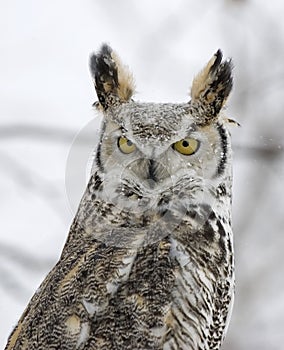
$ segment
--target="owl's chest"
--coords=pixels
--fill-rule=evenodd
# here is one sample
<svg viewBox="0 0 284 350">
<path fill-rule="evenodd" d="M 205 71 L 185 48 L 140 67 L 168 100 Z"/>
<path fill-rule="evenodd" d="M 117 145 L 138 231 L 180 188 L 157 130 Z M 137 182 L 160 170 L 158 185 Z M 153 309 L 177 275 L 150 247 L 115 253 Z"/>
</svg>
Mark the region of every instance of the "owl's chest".
<svg viewBox="0 0 284 350">
<path fill-rule="evenodd" d="M 188 244 L 186 246 L 176 239 L 171 238 L 170 242 L 171 244 L 170 257 L 175 263 L 173 265 L 174 284 L 171 292 L 171 307 L 167 316 L 170 320 L 171 337 L 168 337 L 167 344 L 175 349 L 219 349 L 225 333 L 228 322 L 228 316 L 232 306 L 234 283 L 234 275 L 231 257 L 232 253 L 229 248 L 231 243 L 229 235 L 228 237 L 217 240 L 214 244 L 202 243 Z"/>
<path fill-rule="evenodd" d="M 204 345 L 212 332 L 216 333 L 214 317 L 219 317 L 215 301 L 218 282 L 215 275 L 202 260 L 195 245 L 187 246 L 170 236 L 144 245 L 138 249 L 119 247 L 107 247 L 102 244 L 95 249 L 91 248 L 86 249 L 85 255 L 77 259 L 73 268 L 67 275 L 60 284 L 59 291 L 64 305 L 69 304 L 64 313 L 74 312 L 74 300 L 77 300 L 76 307 L 84 319 L 88 321 L 89 337 L 97 340 L 102 339 L 110 344 L 108 348 L 143 349 L 212 349 Z M 71 293 L 75 288 L 78 292 L 75 296 Z M 76 278 L 71 271 L 77 270 Z"/>
</svg>

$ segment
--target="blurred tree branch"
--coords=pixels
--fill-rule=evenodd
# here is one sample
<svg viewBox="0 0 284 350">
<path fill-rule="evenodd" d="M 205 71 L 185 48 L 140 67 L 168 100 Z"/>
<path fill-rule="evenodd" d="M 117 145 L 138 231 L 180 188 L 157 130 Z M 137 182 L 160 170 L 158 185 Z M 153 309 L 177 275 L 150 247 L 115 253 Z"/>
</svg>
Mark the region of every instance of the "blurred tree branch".
<svg viewBox="0 0 284 350">
<path fill-rule="evenodd" d="M 11 125 L 0 126 L 0 142 L 9 142 L 13 139 L 25 138 L 31 140 L 31 139 L 40 141 L 55 142 L 66 144 L 71 144 L 77 134 L 76 130 L 49 126 L 45 126 L 33 124 L 11 124 Z M 283 154 L 284 146 L 283 144 L 278 144 L 270 142 L 266 142 L 264 146 L 260 145 L 243 145 L 233 144 L 233 147 L 237 156 L 244 158 L 255 157 L 259 157 L 269 161 L 278 158 Z M 94 138 L 84 135 L 86 136 L 78 138 L 78 142 L 84 145 L 90 145 L 94 143 Z"/>
</svg>

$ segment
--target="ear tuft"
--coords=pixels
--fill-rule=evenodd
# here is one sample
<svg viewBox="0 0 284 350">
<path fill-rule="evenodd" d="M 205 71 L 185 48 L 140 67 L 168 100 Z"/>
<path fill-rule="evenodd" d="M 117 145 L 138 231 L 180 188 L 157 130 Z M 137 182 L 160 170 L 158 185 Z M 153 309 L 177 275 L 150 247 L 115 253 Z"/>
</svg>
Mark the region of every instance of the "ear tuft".
<svg viewBox="0 0 284 350">
<path fill-rule="evenodd" d="M 191 98 L 192 96 L 191 105 L 194 106 L 200 106 L 200 109 L 204 112 L 200 119 L 199 123 L 206 124 L 216 118 L 224 105 L 232 89 L 233 84 L 232 73 L 233 66 L 231 60 L 222 61 L 222 54 L 221 50 L 218 50 L 205 67 L 196 77 L 193 81 L 191 91 Z"/>
<path fill-rule="evenodd" d="M 119 58 L 113 50 L 107 44 L 103 44 L 100 51 L 96 54 L 91 55 L 90 60 L 90 70 L 94 81 L 95 87 L 99 101 L 103 108 L 106 110 L 109 106 L 129 101 L 134 93 L 134 79 L 128 68 L 122 64 Z"/>
</svg>

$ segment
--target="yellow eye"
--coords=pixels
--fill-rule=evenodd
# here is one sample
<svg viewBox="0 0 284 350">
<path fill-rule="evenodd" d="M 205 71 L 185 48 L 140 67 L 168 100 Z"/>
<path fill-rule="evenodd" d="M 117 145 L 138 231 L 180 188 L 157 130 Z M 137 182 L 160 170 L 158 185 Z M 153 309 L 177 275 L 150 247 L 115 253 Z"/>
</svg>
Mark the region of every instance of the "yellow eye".
<svg viewBox="0 0 284 350">
<path fill-rule="evenodd" d="M 122 136 L 118 138 L 118 146 L 120 150 L 122 153 L 129 154 L 135 151 L 136 150 L 136 146 L 129 140 L 125 137 Z"/>
<path fill-rule="evenodd" d="M 173 149 L 184 155 L 191 155 L 195 153 L 198 149 L 200 144 L 198 140 L 191 138 L 185 138 L 173 144 Z"/>
</svg>

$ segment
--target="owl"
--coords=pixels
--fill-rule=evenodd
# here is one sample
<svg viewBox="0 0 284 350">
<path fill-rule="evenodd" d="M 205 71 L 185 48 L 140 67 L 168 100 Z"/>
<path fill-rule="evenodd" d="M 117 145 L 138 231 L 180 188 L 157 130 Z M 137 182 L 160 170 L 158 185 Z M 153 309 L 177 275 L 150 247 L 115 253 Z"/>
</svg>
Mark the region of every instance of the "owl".
<svg viewBox="0 0 284 350">
<path fill-rule="evenodd" d="M 137 350 L 141 349 L 162 350 L 216 350 L 220 348 L 227 330 L 233 302 L 234 288 L 234 265 L 231 211 L 232 160 L 230 138 L 228 127 L 230 120 L 225 117 L 223 108 L 232 88 L 232 60 L 223 60 L 221 50 L 217 51 L 205 67 L 193 80 L 190 100 L 183 103 L 144 103 L 133 100 L 135 87 L 132 75 L 113 50 L 104 43 L 100 50 L 90 57 L 90 69 L 98 99 L 94 106 L 103 116 L 100 138 L 97 148 L 89 182 L 81 201 L 59 260 L 36 292 L 9 338 L 6 350 L 46 350 L 50 349 L 73 350 Z"/>
</svg>

